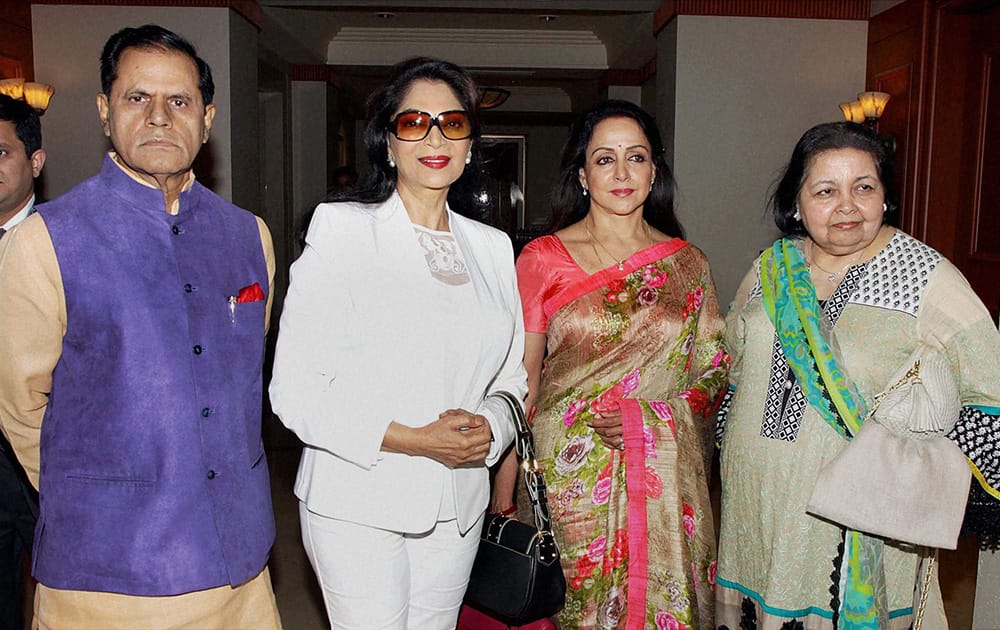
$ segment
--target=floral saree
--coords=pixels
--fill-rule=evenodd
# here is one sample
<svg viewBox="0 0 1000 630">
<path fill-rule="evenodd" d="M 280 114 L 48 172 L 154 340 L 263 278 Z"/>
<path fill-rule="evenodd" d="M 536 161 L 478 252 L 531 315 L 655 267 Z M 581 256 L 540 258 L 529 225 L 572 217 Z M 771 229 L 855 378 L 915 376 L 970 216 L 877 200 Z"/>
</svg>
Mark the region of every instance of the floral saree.
<svg viewBox="0 0 1000 630">
<path fill-rule="evenodd" d="M 550 508 L 568 585 L 566 604 L 559 617 L 560 628 L 712 628 L 715 575 L 715 531 L 707 484 L 715 429 L 707 418 L 726 383 L 728 358 L 722 349 L 723 323 L 706 259 L 698 249 L 677 238 L 634 253 L 620 269 L 615 265 L 591 275 L 579 268 L 556 236 L 547 236 L 528 244 L 517 263 L 527 331 L 546 334 L 547 351 L 533 421 L 536 450 L 548 487 Z M 625 451 L 607 449 L 587 423 L 596 413 L 615 409 L 622 410 Z M 520 506 L 530 505 L 522 496 Z"/>
</svg>

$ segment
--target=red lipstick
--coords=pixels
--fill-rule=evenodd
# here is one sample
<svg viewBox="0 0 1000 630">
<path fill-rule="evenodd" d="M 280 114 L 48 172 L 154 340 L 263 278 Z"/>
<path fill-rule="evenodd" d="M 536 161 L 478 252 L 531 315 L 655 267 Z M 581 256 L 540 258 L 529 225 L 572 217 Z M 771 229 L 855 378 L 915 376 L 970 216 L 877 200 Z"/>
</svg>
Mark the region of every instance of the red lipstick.
<svg viewBox="0 0 1000 630">
<path fill-rule="evenodd" d="M 450 163 L 451 157 L 438 155 L 436 156 L 429 156 L 418 158 L 418 161 L 422 164 L 430 168 L 439 169 L 446 167 Z"/>
</svg>

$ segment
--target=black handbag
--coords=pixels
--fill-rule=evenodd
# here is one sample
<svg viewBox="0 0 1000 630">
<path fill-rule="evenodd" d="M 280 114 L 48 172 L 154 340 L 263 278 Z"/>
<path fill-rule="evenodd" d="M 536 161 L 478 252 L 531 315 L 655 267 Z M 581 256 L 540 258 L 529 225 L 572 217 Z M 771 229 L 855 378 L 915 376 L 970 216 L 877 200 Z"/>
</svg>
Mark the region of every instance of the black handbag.
<svg viewBox="0 0 1000 630">
<path fill-rule="evenodd" d="M 534 452 L 533 437 L 525 419 L 520 402 L 513 394 L 502 391 L 491 395 L 501 397 L 511 409 L 516 427 L 515 449 L 522 463 L 524 478 L 533 509 L 535 525 L 524 523 L 503 515 L 488 513 L 485 518 L 478 550 L 465 596 L 465 603 L 509 625 L 520 625 L 552 616 L 562 607 L 565 599 L 566 584 L 560 561 L 560 554 L 552 533 L 545 486 Z"/>
</svg>

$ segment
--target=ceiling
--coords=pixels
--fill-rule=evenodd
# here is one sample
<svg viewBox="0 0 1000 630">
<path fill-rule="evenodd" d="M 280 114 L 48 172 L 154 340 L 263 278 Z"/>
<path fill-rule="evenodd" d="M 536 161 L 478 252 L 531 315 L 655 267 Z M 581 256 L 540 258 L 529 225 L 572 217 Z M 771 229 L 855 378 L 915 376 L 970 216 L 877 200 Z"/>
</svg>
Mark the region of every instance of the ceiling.
<svg viewBox="0 0 1000 630">
<path fill-rule="evenodd" d="M 499 109 L 509 111 L 577 111 L 600 97 L 600 82 L 609 70 L 638 70 L 656 57 L 656 42 L 653 30 L 653 13 L 663 2 L 659 0 L 509 0 L 498 2 L 483 0 L 395 0 L 390 2 L 371 0 L 259 0 L 264 16 L 261 45 L 279 52 L 282 59 L 293 64 L 325 64 L 331 67 L 350 97 L 362 98 L 384 79 L 391 65 L 414 55 L 442 57 L 461 64 L 470 70 L 480 84 L 511 90 L 512 98 Z"/>
<path fill-rule="evenodd" d="M 499 87 L 511 91 L 511 98 L 490 116 L 562 112 L 568 115 L 586 108 L 605 95 L 603 80 L 610 71 L 637 71 L 656 58 L 657 48 L 652 15 L 665 2 L 661 0 L 257 0 L 263 11 L 261 47 L 275 51 L 284 64 L 329 65 L 346 100 L 358 107 L 398 61 L 418 55 L 446 58 L 469 68 L 481 86 Z M 871 0 L 872 16 L 890 8 L 903 0 Z"/>
</svg>

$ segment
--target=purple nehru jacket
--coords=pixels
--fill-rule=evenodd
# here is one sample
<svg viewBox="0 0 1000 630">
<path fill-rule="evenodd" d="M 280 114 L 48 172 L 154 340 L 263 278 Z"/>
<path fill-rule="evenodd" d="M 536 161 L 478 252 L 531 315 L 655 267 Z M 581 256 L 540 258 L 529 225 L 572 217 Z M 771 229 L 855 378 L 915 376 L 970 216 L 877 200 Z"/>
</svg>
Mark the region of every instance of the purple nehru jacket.
<svg viewBox="0 0 1000 630">
<path fill-rule="evenodd" d="M 53 242 L 65 291 L 67 327 L 42 427 L 40 461 L 41 512 L 34 547 L 34 576 L 47 587 L 152 596 L 177 594 L 247 581 L 264 568 L 275 535 L 268 476 L 260 430 L 265 300 L 230 302 L 242 289 L 257 283 L 266 295 L 270 288 L 255 216 L 232 205 L 197 183 L 181 195 L 179 215 L 166 214 L 162 192 L 138 184 L 106 157 L 101 173 L 39 208 Z"/>
</svg>

